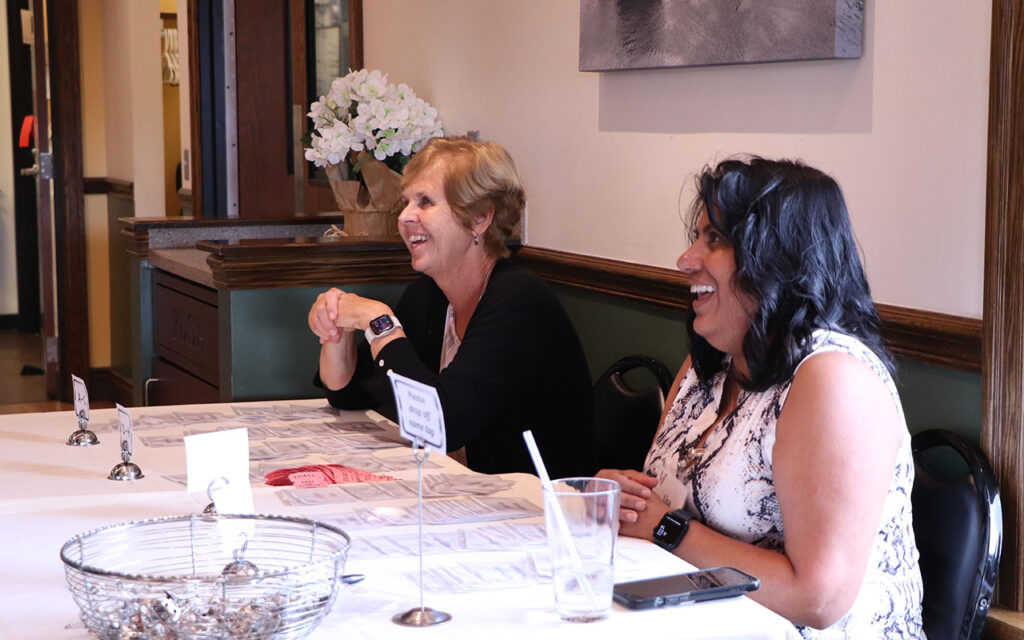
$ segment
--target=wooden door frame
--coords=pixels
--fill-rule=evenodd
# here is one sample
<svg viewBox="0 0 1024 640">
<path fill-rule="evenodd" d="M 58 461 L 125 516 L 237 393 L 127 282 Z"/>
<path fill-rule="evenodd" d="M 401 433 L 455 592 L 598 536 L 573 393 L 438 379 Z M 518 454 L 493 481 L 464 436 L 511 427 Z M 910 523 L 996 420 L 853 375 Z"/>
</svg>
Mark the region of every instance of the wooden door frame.
<svg viewBox="0 0 1024 640">
<path fill-rule="evenodd" d="M 188 0 L 186 10 L 187 27 L 189 35 L 188 47 L 190 132 L 191 182 L 190 186 L 192 215 L 197 218 L 203 218 L 206 205 L 202 197 L 202 145 L 200 124 L 202 115 L 200 102 L 201 74 L 199 49 L 194 36 L 199 30 L 199 0 Z M 308 108 L 306 93 L 306 44 L 307 34 L 305 26 L 307 0 L 288 0 L 291 19 L 290 32 L 292 63 L 291 72 L 292 108 L 294 115 L 293 134 L 296 139 L 300 139 L 308 121 L 304 116 Z M 296 151 L 293 166 L 295 184 L 296 208 L 302 207 L 295 213 L 336 210 L 336 205 L 328 184 L 310 180 L 308 163 Z M 363 0 L 348 0 L 350 27 L 350 59 L 353 69 L 363 68 Z"/>
<path fill-rule="evenodd" d="M 45 0 L 31 0 L 32 24 L 32 50 L 33 80 L 32 95 L 35 141 L 34 183 L 35 199 L 37 263 L 40 301 L 40 330 L 43 352 L 44 384 L 46 395 L 51 398 L 59 396 L 60 382 L 60 356 L 58 346 L 57 310 L 55 303 L 56 277 L 53 269 L 54 247 L 51 239 L 54 229 L 54 204 L 50 197 L 51 187 L 56 187 L 52 177 L 47 177 L 40 168 L 46 155 L 51 154 L 53 141 L 49 108 L 45 97 L 50 95 L 47 70 L 48 48 L 42 44 L 48 42 Z"/>
<path fill-rule="evenodd" d="M 1004 530 L 1002 557 L 996 600 L 998 606 L 1024 612 L 1024 532 L 1021 503 L 1024 482 L 1024 312 L 1024 197 L 1024 109 L 1024 9 L 1017 0 L 993 0 L 988 135 L 983 330 L 982 421 L 981 430 L 982 446 L 992 462 L 1000 485 Z"/>
<path fill-rule="evenodd" d="M 46 0 L 52 127 L 51 145 L 54 157 L 54 202 L 53 211 L 57 298 L 56 308 L 58 337 L 58 399 L 69 403 L 72 397 L 70 376 L 73 372 L 88 381 L 90 372 L 88 291 L 84 202 L 84 184 L 81 112 L 80 51 L 77 1 Z"/>
<path fill-rule="evenodd" d="M 306 115 L 310 107 L 309 84 L 311 80 L 308 73 L 306 45 L 311 33 L 304 29 L 309 0 L 291 0 L 293 21 L 292 42 L 293 109 L 296 114 L 295 137 L 300 139 L 312 124 Z M 336 211 L 338 206 L 329 183 L 323 175 L 315 178 L 313 165 L 304 159 L 300 146 L 295 155 L 296 200 L 301 203 L 300 211 L 308 213 Z M 349 0 L 349 52 L 350 68 L 356 70 L 364 68 L 363 25 L 363 0 Z"/>
</svg>

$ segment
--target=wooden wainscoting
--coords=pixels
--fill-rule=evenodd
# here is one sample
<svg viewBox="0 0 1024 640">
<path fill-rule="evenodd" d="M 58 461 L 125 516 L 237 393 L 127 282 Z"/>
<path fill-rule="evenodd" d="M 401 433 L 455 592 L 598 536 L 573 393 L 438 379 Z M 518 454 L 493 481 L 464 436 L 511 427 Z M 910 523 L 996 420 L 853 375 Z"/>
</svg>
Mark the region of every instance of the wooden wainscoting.
<svg viewBox="0 0 1024 640">
<path fill-rule="evenodd" d="M 666 309 L 684 311 L 689 309 L 688 277 L 676 270 L 534 247 L 524 246 L 515 251 L 515 260 L 524 264 L 550 282 L 581 290 L 605 294 L 627 300 L 637 301 Z M 900 357 L 925 364 L 981 374 L 982 320 L 881 304 L 878 308 L 882 321 L 883 334 L 890 348 Z"/>
<path fill-rule="evenodd" d="M 987 640 L 1024 640 L 1024 613 L 996 608 L 991 608 L 981 637 Z"/>
</svg>

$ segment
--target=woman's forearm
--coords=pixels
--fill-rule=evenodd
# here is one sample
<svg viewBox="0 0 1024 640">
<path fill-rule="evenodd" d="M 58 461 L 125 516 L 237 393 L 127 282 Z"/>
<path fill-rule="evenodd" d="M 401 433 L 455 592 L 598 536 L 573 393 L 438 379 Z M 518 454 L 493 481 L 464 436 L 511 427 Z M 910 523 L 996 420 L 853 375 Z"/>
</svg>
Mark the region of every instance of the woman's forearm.
<svg viewBox="0 0 1024 640">
<path fill-rule="evenodd" d="M 829 571 L 823 568 L 798 572 L 786 554 L 742 542 L 716 532 L 695 521 L 675 553 L 700 568 L 730 565 L 757 576 L 761 582 L 761 588 L 747 595 L 752 599 L 799 625 L 821 628 L 831 625 L 849 610 L 858 591 L 864 573 L 837 561 Z"/>
<path fill-rule="evenodd" d="M 327 389 L 336 390 L 344 388 L 351 382 L 356 368 L 357 356 L 353 332 L 345 331 L 339 342 L 327 342 L 322 345 L 319 361 L 320 378 Z"/>
</svg>

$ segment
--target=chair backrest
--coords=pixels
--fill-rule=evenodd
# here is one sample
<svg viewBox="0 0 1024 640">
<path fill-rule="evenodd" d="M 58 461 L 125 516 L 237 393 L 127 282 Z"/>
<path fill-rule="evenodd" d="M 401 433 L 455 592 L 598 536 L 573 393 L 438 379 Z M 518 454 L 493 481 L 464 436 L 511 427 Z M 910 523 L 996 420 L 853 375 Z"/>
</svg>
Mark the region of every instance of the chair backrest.
<svg viewBox="0 0 1024 640">
<path fill-rule="evenodd" d="M 615 362 L 607 369 L 594 386 L 594 434 L 598 468 L 641 469 L 656 432 L 668 390 L 672 382 L 672 375 L 665 365 L 653 358 L 642 355 L 629 355 Z M 636 369 L 646 370 L 653 378 L 653 383 L 637 388 L 626 381 L 625 374 Z M 636 374 L 629 377 L 635 381 Z"/>
<path fill-rule="evenodd" d="M 980 637 L 991 602 L 1001 553 L 1002 517 L 998 488 L 993 471 L 983 452 L 954 433 L 937 428 L 915 434 L 912 439 L 916 476 L 912 491 L 913 523 L 918 548 L 924 589 L 923 604 L 923 627 L 929 640 L 976 640 Z M 957 455 L 951 464 L 950 451 Z"/>
</svg>

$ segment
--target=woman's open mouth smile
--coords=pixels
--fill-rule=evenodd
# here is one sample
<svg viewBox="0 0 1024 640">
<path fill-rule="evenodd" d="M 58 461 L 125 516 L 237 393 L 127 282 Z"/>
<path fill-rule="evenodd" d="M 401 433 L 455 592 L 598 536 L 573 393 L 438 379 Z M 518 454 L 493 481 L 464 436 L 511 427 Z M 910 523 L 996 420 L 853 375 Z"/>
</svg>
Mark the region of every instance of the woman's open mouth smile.
<svg viewBox="0 0 1024 640">
<path fill-rule="evenodd" d="M 690 285 L 690 292 L 695 296 L 692 304 L 695 309 L 705 303 L 715 291 L 715 287 L 708 285 Z"/>
</svg>

